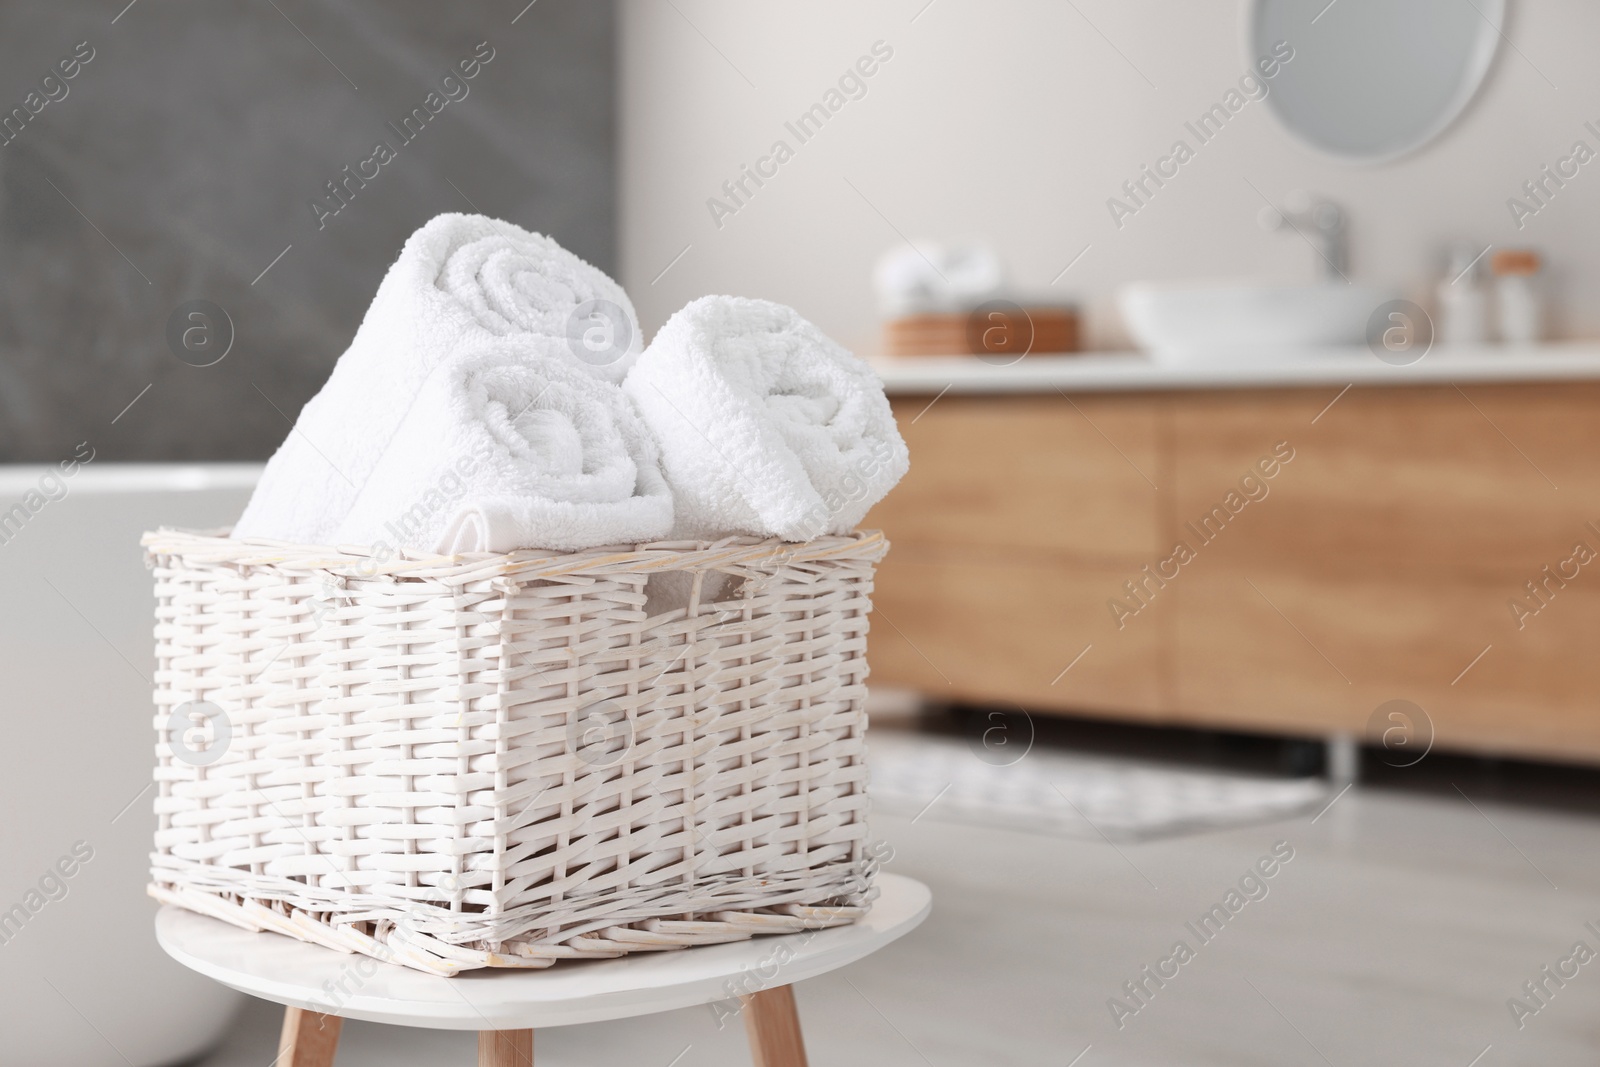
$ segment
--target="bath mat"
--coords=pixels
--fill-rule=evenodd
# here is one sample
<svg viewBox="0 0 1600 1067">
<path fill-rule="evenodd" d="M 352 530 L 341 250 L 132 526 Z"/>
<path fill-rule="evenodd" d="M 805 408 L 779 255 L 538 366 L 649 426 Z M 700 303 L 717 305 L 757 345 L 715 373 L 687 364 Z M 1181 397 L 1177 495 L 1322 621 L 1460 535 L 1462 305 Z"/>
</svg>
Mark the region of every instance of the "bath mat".
<svg viewBox="0 0 1600 1067">
<path fill-rule="evenodd" d="M 1174 768 L 1160 764 L 1035 748 L 1003 758 L 979 744 L 941 736 L 874 729 L 868 742 L 869 790 L 875 810 L 920 819 L 979 824 L 1080 839 L 1138 841 L 1271 821 L 1316 809 L 1329 800 L 1328 784 L 1320 779 L 1283 779 Z"/>
</svg>

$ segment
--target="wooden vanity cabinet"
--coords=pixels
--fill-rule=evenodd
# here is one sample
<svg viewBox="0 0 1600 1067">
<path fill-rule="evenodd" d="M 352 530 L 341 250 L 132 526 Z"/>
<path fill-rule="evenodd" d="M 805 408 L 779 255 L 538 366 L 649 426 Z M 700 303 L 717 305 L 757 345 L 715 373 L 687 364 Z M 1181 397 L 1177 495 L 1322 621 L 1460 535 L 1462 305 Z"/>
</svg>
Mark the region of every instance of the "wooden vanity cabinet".
<svg viewBox="0 0 1600 1067">
<path fill-rule="evenodd" d="M 1168 708 L 1171 685 L 1160 626 L 1132 629 L 1110 641 L 1104 628 L 1104 592 L 1163 548 L 1162 499 L 1152 486 L 1162 464 L 1162 412 L 1143 397 L 945 397 L 929 408 L 926 398 L 896 399 L 894 409 L 912 456 L 911 473 L 864 523 L 886 529 L 893 546 L 877 577 L 871 659 L 874 680 L 913 687 L 937 698 L 1022 704 L 1025 708 L 1090 709 L 1150 718 Z M 1099 644 L 1063 675 L 1063 670 L 1090 643 Z"/>
<path fill-rule="evenodd" d="M 1389 700 L 1407 699 L 1427 712 L 1440 749 L 1600 762 L 1600 418 L 1600 383 L 1353 388 L 1330 407 L 1338 388 L 1061 395 L 896 397 L 894 407 L 913 459 L 907 480 L 868 517 L 894 544 L 878 575 L 871 653 L 874 682 L 915 688 L 936 699 L 1019 705 L 1028 710 L 1311 736 L 1366 731 L 1375 710 Z M 1294 456 L 1264 478 L 1276 449 Z M 1180 541 L 1190 549 L 1187 563 L 1174 560 Z"/>
</svg>

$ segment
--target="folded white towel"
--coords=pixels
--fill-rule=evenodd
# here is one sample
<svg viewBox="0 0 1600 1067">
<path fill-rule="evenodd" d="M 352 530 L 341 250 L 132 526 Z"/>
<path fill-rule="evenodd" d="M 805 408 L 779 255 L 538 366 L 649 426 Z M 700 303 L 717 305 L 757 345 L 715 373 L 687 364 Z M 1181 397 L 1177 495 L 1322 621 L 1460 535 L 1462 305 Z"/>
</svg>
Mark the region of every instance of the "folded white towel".
<svg viewBox="0 0 1600 1067">
<path fill-rule="evenodd" d="M 671 528 L 674 504 L 659 467 L 655 445 L 627 397 L 615 386 L 597 380 L 555 356 L 530 356 L 522 344 L 501 339 L 450 358 L 426 379 L 360 495 L 335 533 L 335 543 L 398 546 L 425 552 L 504 552 L 526 547 L 564 551 L 663 539 Z"/>
<path fill-rule="evenodd" d="M 661 446 L 663 466 L 678 509 L 674 537 L 709 537 L 738 532 L 802 542 L 826 532 L 848 533 L 908 470 L 909 459 L 879 380 L 869 367 L 788 307 L 766 301 L 729 297 L 706 297 L 690 303 L 667 321 L 623 382 Z"/>
<path fill-rule="evenodd" d="M 449 214 L 436 217 L 411 236 L 383 280 L 358 331 L 320 392 L 305 405 L 290 435 L 270 461 L 233 535 L 315 543 L 328 543 L 387 448 L 419 387 L 435 366 L 454 353 L 498 336 L 518 340 L 529 353 L 559 357 L 605 381 L 619 382 L 642 347 L 634 309 L 620 285 L 548 238 L 484 216 Z"/>
<path fill-rule="evenodd" d="M 981 244 L 948 245 L 932 241 L 915 241 L 895 246 L 881 256 L 875 266 L 873 276 L 881 313 L 888 318 L 931 313 L 962 313 L 999 294 L 1005 281 L 1000 258 L 989 246 Z"/>
</svg>

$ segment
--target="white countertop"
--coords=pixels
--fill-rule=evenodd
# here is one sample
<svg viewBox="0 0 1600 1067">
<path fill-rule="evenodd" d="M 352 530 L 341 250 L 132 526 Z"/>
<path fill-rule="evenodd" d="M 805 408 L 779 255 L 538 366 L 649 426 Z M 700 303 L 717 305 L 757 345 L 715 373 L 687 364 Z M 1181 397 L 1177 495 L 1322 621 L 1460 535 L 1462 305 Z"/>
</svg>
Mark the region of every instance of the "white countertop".
<svg viewBox="0 0 1600 1067">
<path fill-rule="evenodd" d="M 71 493 L 118 493 L 183 492 L 217 490 L 253 490 L 263 468 L 263 464 L 231 462 L 209 463 L 176 462 L 170 463 L 120 463 L 97 459 L 87 464 L 80 464 L 68 479 Z M 37 487 L 40 478 L 59 469 L 56 464 L 0 464 L 0 499 L 9 500 Z M 62 458 L 71 458 L 70 452 Z"/>
<path fill-rule="evenodd" d="M 1476 382 L 1538 382 L 1572 380 L 1600 380 L 1600 342 L 1586 341 L 1522 346 L 1436 347 L 1416 363 L 1398 367 L 1380 360 L 1365 347 L 1288 351 L 1276 355 L 1216 356 L 1183 363 L 1161 363 L 1135 352 L 1029 355 L 1010 365 L 994 365 L 976 356 L 873 357 L 869 360 L 891 394 L 1080 392 L 1307 387 L 1359 385 L 1403 386 Z"/>
</svg>

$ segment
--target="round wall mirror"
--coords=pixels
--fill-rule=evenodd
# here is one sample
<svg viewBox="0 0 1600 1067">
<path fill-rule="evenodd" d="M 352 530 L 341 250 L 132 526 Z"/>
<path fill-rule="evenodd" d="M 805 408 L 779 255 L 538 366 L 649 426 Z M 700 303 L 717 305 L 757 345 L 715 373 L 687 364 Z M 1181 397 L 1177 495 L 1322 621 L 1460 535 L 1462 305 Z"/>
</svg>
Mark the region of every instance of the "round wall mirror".
<svg viewBox="0 0 1600 1067">
<path fill-rule="evenodd" d="M 1253 0 L 1247 12 L 1247 44 L 1251 69 L 1262 76 L 1276 66 L 1267 82 L 1269 108 L 1295 136 L 1320 151 L 1350 162 L 1378 163 L 1420 148 L 1444 130 L 1464 109 L 1488 72 L 1500 40 L 1507 0 Z"/>
</svg>

